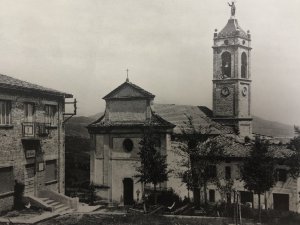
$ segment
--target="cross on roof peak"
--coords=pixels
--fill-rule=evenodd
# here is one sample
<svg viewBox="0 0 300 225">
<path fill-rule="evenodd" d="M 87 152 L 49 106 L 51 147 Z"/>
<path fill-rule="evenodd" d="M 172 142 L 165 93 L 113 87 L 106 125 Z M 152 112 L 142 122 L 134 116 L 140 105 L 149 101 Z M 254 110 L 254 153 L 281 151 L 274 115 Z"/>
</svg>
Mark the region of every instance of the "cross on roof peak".
<svg viewBox="0 0 300 225">
<path fill-rule="evenodd" d="M 126 82 L 129 82 L 129 78 L 128 73 L 129 73 L 129 69 L 126 69 L 127 75 Z"/>
</svg>

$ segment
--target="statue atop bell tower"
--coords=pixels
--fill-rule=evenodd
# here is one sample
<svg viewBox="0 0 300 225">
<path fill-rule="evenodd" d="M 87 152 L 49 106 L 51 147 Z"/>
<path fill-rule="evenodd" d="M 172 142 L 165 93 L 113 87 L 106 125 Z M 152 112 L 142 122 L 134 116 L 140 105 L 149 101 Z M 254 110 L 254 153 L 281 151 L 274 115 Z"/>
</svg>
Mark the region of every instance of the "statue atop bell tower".
<svg viewBox="0 0 300 225">
<path fill-rule="evenodd" d="M 229 2 L 228 4 L 231 8 L 231 16 L 232 18 L 235 17 L 236 7 L 235 8 L 235 3 L 232 1 L 231 5 Z"/>
<path fill-rule="evenodd" d="M 224 125 L 233 127 L 237 132 L 240 137 L 252 137 L 251 94 L 251 66 L 250 62 L 251 56 L 251 36 L 249 30 L 247 33 L 239 26 L 238 21 L 235 17 L 236 7 L 232 1 L 232 5 L 228 3 L 231 8 L 231 16 L 226 25 L 219 33 L 216 29 L 214 34 L 213 57 L 213 119 Z"/>
</svg>

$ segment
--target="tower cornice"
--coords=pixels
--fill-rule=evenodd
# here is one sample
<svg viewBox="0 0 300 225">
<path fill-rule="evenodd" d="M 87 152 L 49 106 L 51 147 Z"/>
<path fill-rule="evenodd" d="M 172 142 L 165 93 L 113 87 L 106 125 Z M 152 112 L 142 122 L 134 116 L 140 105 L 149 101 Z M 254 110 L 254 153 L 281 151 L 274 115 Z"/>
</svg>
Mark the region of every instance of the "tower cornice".
<svg viewBox="0 0 300 225">
<path fill-rule="evenodd" d="M 236 81 L 247 82 L 245 83 L 250 83 L 253 81 L 249 79 L 237 78 L 229 78 L 227 79 L 214 79 L 212 80 L 214 84 L 215 83 L 236 83 Z"/>
<path fill-rule="evenodd" d="M 230 47 L 234 47 L 238 48 L 238 47 L 247 49 L 248 50 L 252 50 L 252 47 L 250 47 L 240 44 L 232 44 L 230 45 L 222 45 L 218 46 L 216 45 L 212 46 L 213 49 L 226 48 Z"/>
<path fill-rule="evenodd" d="M 220 37 L 214 37 L 213 40 L 221 40 L 230 39 L 239 38 L 244 40 L 251 41 L 251 38 L 247 37 L 245 37 L 237 35 L 232 35 L 234 36 Z"/>
</svg>

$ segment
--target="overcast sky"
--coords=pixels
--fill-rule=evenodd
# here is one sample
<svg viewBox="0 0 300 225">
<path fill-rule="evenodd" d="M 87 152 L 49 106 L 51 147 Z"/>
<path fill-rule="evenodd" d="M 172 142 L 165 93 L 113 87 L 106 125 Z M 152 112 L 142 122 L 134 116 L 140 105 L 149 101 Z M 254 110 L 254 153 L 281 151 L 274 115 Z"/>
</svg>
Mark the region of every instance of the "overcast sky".
<svg viewBox="0 0 300 225">
<path fill-rule="evenodd" d="M 155 94 L 155 103 L 167 103 L 212 106 L 212 67 L 213 53 L 212 49 L 214 29 L 222 30 L 230 16 L 230 9 L 225 0 L 50 0 L 0 0 L 0 73 L 42 85 L 71 93 L 79 100 L 79 115 L 91 115 L 104 110 L 106 104 L 101 98 L 126 80 L 126 68 L 129 68 L 130 81 Z M 241 26 L 245 31 L 250 30 L 252 35 L 252 110 L 254 115 L 290 124 L 300 124 L 300 23 L 300 0 L 237 0 L 237 17 Z"/>
</svg>

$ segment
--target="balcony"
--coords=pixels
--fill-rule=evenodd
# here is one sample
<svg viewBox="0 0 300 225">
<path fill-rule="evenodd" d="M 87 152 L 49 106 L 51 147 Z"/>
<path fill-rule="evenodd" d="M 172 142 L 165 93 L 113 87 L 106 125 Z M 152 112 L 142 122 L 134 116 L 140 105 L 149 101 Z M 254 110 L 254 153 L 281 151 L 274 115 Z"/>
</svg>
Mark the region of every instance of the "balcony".
<svg viewBox="0 0 300 225">
<path fill-rule="evenodd" d="M 49 128 L 50 124 L 51 123 L 45 123 L 29 122 L 25 122 L 23 123 L 22 124 L 22 136 L 25 137 L 43 137 L 48 136 L 49 132 L 48 126 Z"/>
</svg>

